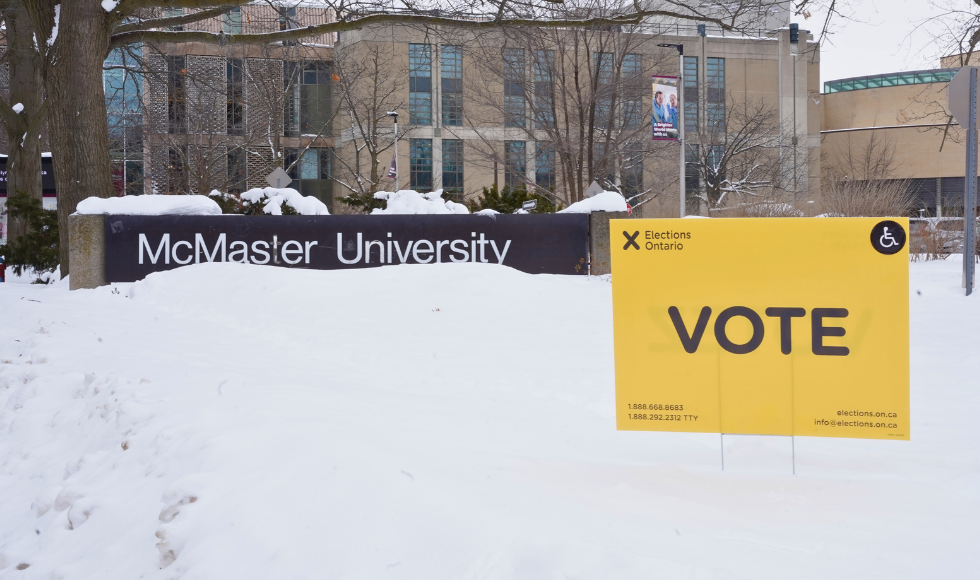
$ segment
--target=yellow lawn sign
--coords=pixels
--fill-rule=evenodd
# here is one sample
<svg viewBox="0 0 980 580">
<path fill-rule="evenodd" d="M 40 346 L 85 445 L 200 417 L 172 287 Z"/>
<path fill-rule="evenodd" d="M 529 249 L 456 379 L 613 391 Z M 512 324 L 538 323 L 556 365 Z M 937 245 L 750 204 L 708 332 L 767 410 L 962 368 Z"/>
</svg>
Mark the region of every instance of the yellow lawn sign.
<svg viewBox="0 0 980 580">
<path fill-rule="evenodd" d="M 909 399 L 908 220 L 903 218 L 762 218 L 758 219 L 696 219 L 614 220 L 610 221 L 615 353 L 617 429 L 633 430 L 816 436 L 909 440 L 910 436 Z"/>
</svg>

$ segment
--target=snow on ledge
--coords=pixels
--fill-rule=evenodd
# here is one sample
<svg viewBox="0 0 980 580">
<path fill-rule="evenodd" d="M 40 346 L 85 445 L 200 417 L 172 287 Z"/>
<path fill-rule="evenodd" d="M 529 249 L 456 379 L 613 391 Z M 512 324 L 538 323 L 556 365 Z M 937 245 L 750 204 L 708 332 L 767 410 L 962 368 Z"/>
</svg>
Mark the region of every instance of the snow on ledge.
<svg viewBox="0 0 980 580">
<path fill-rule="evenodd" d="M 264 213 L 274 215 L 282 215 L 282 203 L 292 207 L 299 215 L 329 215 L 329 210 L 323 202 L 312 196 L 304 196 L 296 190 L 291 188 L 276 188 L 268 187 L 247 190 L 240 195 L 241 199 L 253 204 L 260 203 L 263 199 L 267 200 L 263 208 Z M 217 192 L 212 192 L 212 197 Z"/>
<path fill-rule="evenodd" d="M 377 208 L 372 211 L 372 215 L 421 214 L 470 214 L 465 205 L 448 200 L 442 200 L 443 189 L 439 189 L 432 192 L 422 193 L 412 190 L 402 190 L 395 192 L 378 192 L 374 194 L 375 199 L 388 201 L 385 209 Z"/>
<path fill-rule="evenodd" d="M 617 192 L 609 191 L 603 191 L 590 198 L 587 198 L 572 204 L 557 213 L 582 213 L 605 212 L 627 212 L 627 204 L 625 198 Z"/>
<path fill-rule="evenodd" d="M 76 214 L 90 215 L 221 215 L 222 211 L 215 201 L 203 195 L 142 195 L 106 198 L 90 197 L 77 204 Z"/>
</svg>

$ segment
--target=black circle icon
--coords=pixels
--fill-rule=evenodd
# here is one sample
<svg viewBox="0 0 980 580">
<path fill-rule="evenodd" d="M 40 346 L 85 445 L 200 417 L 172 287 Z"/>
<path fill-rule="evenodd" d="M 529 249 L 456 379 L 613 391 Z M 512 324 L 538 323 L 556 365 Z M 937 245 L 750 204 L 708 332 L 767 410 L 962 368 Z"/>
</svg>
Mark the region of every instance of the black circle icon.
<svg viewBox="0 0 980 580">
<path fill-rule="evenodd" d="M 875 250 L 882 254 L 889 255 L 895 254 L 902 250 L 906 244 L 907 238 L 906 232 L 902 226 L 895 222 L 890 220 L 886 220 L 878 223 L 872 229 L 870 238 L 871 243 Z"/>
</svg>

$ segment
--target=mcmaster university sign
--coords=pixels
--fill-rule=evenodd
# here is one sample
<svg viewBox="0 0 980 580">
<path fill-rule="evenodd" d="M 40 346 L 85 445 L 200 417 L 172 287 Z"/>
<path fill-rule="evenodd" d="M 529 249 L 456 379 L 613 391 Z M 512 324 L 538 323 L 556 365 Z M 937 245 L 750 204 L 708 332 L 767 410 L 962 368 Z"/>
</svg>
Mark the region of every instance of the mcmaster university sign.
<svg viewBox="0 0 980 580">
<path fill-rule="evenodd" d="M 235 262 L 306 269 L 334 269 L 376 267 L 386 265 L 477 262 L 503 264 L 528 273 L 587 274 L 589 225 L 587 214 L 522 215 L 265 216 L 105 216 L 105 282 L 133 282 L 151 273 L 202 262 Z"/>
</svg>

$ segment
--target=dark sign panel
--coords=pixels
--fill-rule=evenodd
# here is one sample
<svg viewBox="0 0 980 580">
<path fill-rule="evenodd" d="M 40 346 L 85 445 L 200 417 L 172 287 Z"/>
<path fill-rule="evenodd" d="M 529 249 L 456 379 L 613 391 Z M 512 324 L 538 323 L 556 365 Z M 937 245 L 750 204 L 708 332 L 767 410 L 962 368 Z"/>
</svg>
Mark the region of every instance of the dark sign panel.
<svg viewBox="0 0 980 580">
<path fill-rule="evenodd" d="M 528 273 L 587 274 L 588 244 L 588 214 L 550 214 L 546 215 L 495 215 L 294 216 L 106 216 L 105 266 L 107 282 L 133 282 L 151 273 L 202 262 L 234 262 L 314 269 L 338 269 L 375 267 L 384 265 L 474 262 L 499 263 Z"/>
<path fill-rule="evenodd" d="M 42 194 L 56 194 L 56 189 L 53 172 L 53 163 L 51 157 L 42 157 L 41 163 Z M 0 156 L 0 195 L 7 195 L 7 163 L 8 159 L 6 155 Z"/>
</svg>

